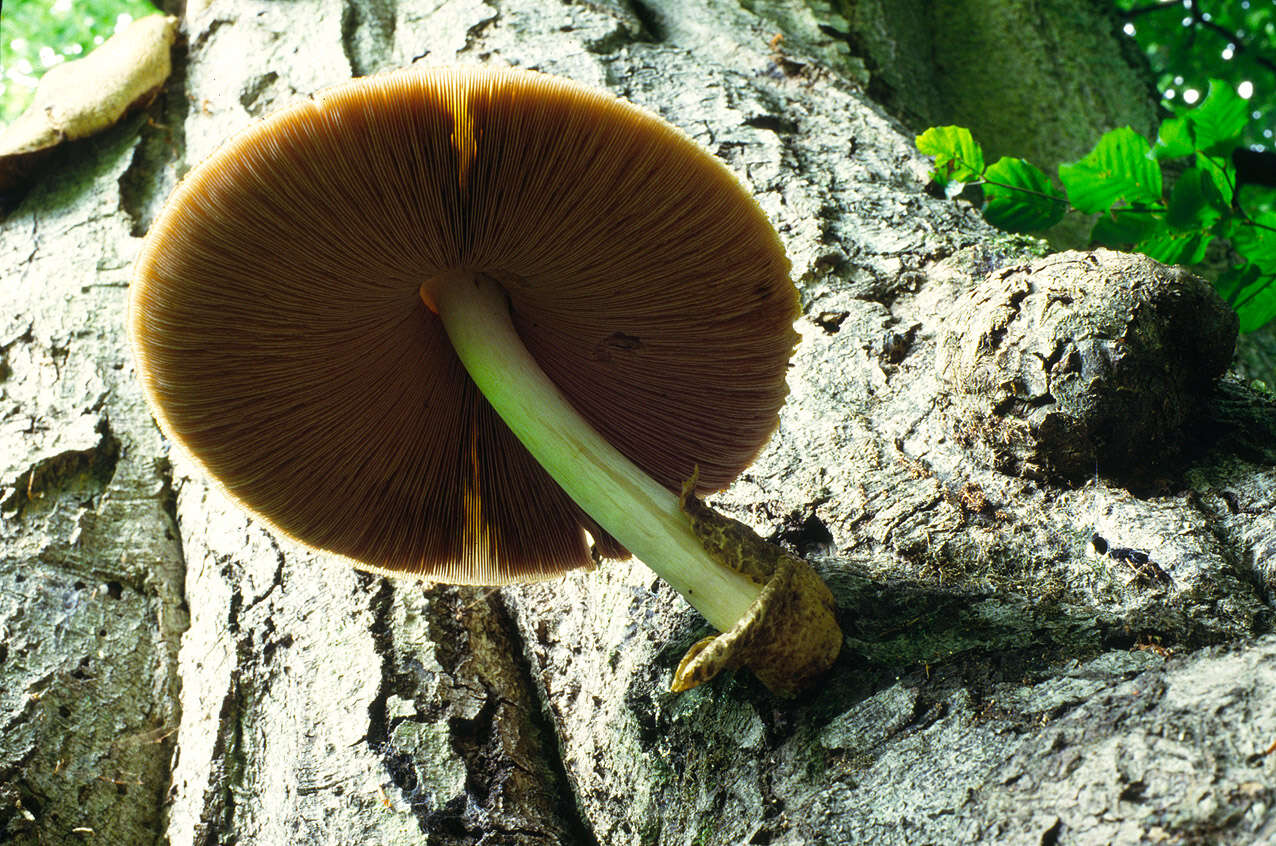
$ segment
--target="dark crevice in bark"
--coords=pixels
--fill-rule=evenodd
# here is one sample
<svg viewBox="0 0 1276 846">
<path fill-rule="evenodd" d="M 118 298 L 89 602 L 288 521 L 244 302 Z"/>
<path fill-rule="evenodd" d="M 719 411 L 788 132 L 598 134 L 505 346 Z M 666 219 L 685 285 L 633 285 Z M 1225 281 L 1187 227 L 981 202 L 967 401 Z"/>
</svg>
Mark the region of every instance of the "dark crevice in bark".
<svg viewBox="0 0 1276 846">
<path fill-rule="evenodd" d="M 44 803 L 22 776 L 36 754 L 36 748 L 32 745 L 26 748 L 21 756 L 10 760 L 8 765 L 0 768 L 0 842 L 8 842 L 9 838 L 34 830 L 34 819 L 39 819 L 41 807 Z M 24 718 L 9 721 L 3 728 L 6 733 Z"/>
<path fill-rule="evenodd" d="M 532 727 L 541 737 L 545 753 L 543 760 L 553 775 L 555 792 L 560 798 L 559 811 L 575 843 L 585 846 L 598 846 L 599 842 L 593 832 L 573 789 L 563 756 L 562 740 L 551 719 L 548 704 L 540 699 L 540 688 L 535 682 L 534 672 L 521 632 L 499 592 L 493 596 L 493 603 L 497 608 L 511 644 L 511 658 L 529 696 L 536 706 L 528 711 L 527 717 Z"/>
<path fill-rule="evenodd" d="M 237 665 L 231 670 L 228 687 L 218 714 L 216 738 L 209 762 L 210 779 L 206 789 L 199 823 L 196 827 L 194 839 L 196 846 L 229 846 L 237 841 L 234 831 L 237 806 L 236 787 L 244 782 L 246 761 L 243 743 L 249 685 L 243 681 L 253 656 L 252 634 L 236 638 L 235 660 Z M 237 588 L 230 598 L 227 627 L 227 634 L 235 637 L 240 631 L 240 613 L 243 607 L 243 596 Z"/>
<path fill-rule="evenodd" d="M 394 4 L 388 0 L 346 0 L 341 11 L 341 43 L 353 76 L 365 76 L 385 66 L 384 57 L 391 55 L 396 25 Z"/>
<path fill-rule="evenodd" d="M 492 760 L 485 745 L 492 730 L 493 716 L 498 699 L 488 685 L 483 684 L 484 699 L 478 713 L 471 718 L 452 717 L 448 722 L 453 748 L 466 770 L 465 801 L 453 801 L 431 811 L 422 824 L 429 844 L 478 844 L 489 832 L 486 804 L 495 781 L 501 777 L 498 760 Z M 482 681 L 473 676 L 471 633 L 465 624 L 475 607 L 463 589 L 443 587 L 431 592 L 429 633 L 436 646 L 436 657 L 445 674 L 461 689 Z"/>
<path fill-rule="evenodd" d="M 659 12 L 641 0 L 630 0 L 630 6 L 634 15 L 642 26 L 643 37 L 637 40 L 651 42 L 661 42 L 667 39 L 667 31 L 663 19 Z"/>
<path fill-rule="evenodd" d="M 278 73 L 274 71 L 267 71 L 252 78 L 246 82 L 239 95 L 239 102 L 246 112 L 257 117 L 262 114 L 263 108 L 258 105 L 271 88 L 279 79 Z M 268 97 L 266 103 L 271 102 Z"/>
<path fill-rule="evenodd" d="M 436 810 L 418 800 L 419 788 L 416 766 L 410 755 L 397 750 L 392 741 L 392 735 L 401 718 L 393 719 L 389 716 L 389 699 L 393 695 L 411 699 L 415 686 L 414 679 L 399 671 L 393 637 L 395 590 L 394 583 L 384 578 L 361 574 L 360 579 L 369 588 L 373 579 L 378 583 L 371 599 L 372 624 L 370 630 L 376 652 L 381 658 L 381 671 L 378 689 L 368 708 L 368 728 L 365 741 L 370 750 L 381 759 L 385 772 L 409 804 L 422 832 L 427 834 L 431 829 L 431 818 Z"/>
<path fill-rule="evenodd" d="M 251 610 L 274 594 L 276 590 L 283 588 L 284 571 L 286 564 L 286 558 L 283 550 L 274 536 L 268 533 L 265 538 L 275 555 L 276 561 L 271 583 L 262 593 L 245 601 L 244 611 Z"/>
<path fill-rule="evenodd" d="M 788 135 L 798 132 L 799 128 L 796 121 L 778 114 L 761 114 L 745 119 L 744 124 L 752 128 L 765 130 L 778 135 Z"/>
<path fill-rule="evenodd" d="M 823 503 L 817 502 L 811 504 L 805 512 L 795 510 L 787 515 L 778 529 L 767 538 L 768 542 L 781 544 L 793 550 L 800 556 L 804 558 L 811 556 L 828 554 L 834 547 L 834 538 L 826 523 L 814 511 Z"/>
<path fill-rule="evenodd" d="M 166 528 L 168 539 L 172 540 L 181 558 L 183 573 L 186 556 L 177 508 L 177 495 L 174 484 L 173 466 L 167 456 L 155 460 L 155 472 L 160 481 L 161 487 L 157 497 L 159 506 L 168 519 L 169 524 Z M 184 578 L 181 587 L 183 598 L 185 597 Z"/>
<path fill-rule="evenodd" d="M 500 0 L 486 0 L 485 5 L 494 10 L 494 14 L 484 17 L 466 31 L 465 38 L 465 45 L 457 54 L 463 54 L 468 52 L 477 44 L 481 44 L 484 35 L 489 28 L 496 24 L 501 15 Z M 485 61 L 490 57 L 491 53 L 479 52 L 478 58 Z"/>
<path fill-rule="evenodd" d="M 30 509 L 49 509 L 63 499 L 72 498 L 82 507 L 95 508 L 98 498 L 114 477 L 120 456 L 120 441 L 113 433 L 108 418 L 104 415 L 99 419 L 96 430 L 100 440 L 90 448 L 82 450 L 68 450 L 39 461 L 23 471 L 19 476 L 5 482 L 10 494 L 0 504 L 0 510 L 13 519 L 19 519 Z"/>
<path fill-rule="evenodd" d="M 160 568 L 172 574 L 160 575 L 156 601 L 160 606 L 160 631 L 166 678 L 161 709 L 167 709 L 167 719 L 171 728 L 164 742 L 165 777 L 157 782 L 155 807 L 162 810 L 164 831 L 168 829 L 173 773 L 176 760 L 174 753 L 178 748 L 178 729 L 182 720 L 180 651 L 182 639 L 190 625 L 190 602 L 187 594 L 186 553 L 177 510 L 177 499 L 171 461 L 165 456 L 153 461 L 154 471 L 160 482 L 160 489 L 156 497 L 166 540 L 170 541 L 176 560 L 170 560 Z"/>
<path fill-rule="evenodd" d="M 157 177 L 173 162 L 180 162 L 186 153 L 185 127 L 190 108 L 186 82 L 188 47 L 184 38 L 177 41 L 172 49 L 172 71 L 153 102 L 146 109 L 147 118 L 142 124 L 130 164 L 118 179 L 121 208 L 129 220 L 132 237 L 144 237 L 172 186 L 168 181 Z"/>
<path fill-rule="evenodd" d="M 518 831 L 518 842 L 593 846 L 597 843 L 578 813 L 549 727 L 545 724 L 513 622 L 493 591 L 442 587 L 431 591 L 430 632 L 440 666 L 459 691 L 469 691 L 477 701 L 476 711 L 468 706 L 448 719 L 453 748 L 465 767 L 467 800 L 435 809 L 429 816 L 427 831 L 430 844 L 472 844 L 507 841 L 510 832 Z"/>
</svg>

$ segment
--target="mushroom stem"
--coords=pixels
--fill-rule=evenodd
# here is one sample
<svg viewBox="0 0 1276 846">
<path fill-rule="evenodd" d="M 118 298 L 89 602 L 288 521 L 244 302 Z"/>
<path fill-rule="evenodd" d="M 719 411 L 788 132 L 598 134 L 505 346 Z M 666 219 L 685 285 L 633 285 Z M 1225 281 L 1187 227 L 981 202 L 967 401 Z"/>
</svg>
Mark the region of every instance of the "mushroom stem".
<svg viewBox="0 0 1276 846">
<path fill-rule="evenodd" d="M 633 554 L 665 580 L 720 631 L 726 632 L 745 617 L 764 585 L 711 558 L 680 507 L 680 497 L 656 482 L 616 449 L 575 410 L 526 349 L 511 320 L 508 298 L 498 284 L 483 275 L 458 270 L 427 281 L 420 290 L 423 301 L 438 313 L 458 357 L 483 395 L 528 451 L 575 502 Z"/>
</svg>

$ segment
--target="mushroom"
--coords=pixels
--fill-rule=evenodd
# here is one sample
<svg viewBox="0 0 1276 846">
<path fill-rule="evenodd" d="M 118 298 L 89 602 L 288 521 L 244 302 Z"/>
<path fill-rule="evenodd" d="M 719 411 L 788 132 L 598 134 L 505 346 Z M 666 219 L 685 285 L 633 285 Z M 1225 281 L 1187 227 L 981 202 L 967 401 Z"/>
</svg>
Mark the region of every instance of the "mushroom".
<svg viewBox="0 0 1276 846">
<path fill-rule="evenodd" d="M 300 543 L 346 557 L 362 569 L 456 583 L 496 584 L 549 578 L 595 560 L 636 554 L 725 634 L 696 644 L 675 675 L 674 689 L 690 688 L 725 667 L 748 665 L 777 693 L 792 693 L 829 667 L 842 644 L 829 591 L 808 566 L 700 503 L 695 492 L 722 489 L 747 467 L 776 427 L 799 307 L 782 245 L 760 209 L 727 169 L 678 130 L 636 106 L 575 83 L 535 72 L 470 67 L 401 71 L 350 81 L 276 113 L 237 136 L 184 177 L 153 226 L 136 263 L 128 315 L 137 371 L 160 426 L 242 505 Z"/>
</svg>

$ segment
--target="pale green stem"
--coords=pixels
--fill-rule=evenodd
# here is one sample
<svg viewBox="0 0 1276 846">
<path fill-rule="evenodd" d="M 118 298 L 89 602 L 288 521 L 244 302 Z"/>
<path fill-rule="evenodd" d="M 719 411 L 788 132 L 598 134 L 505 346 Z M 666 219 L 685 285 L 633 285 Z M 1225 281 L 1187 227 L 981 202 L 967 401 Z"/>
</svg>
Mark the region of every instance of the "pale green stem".
<svg viewBox="0 0 1276 846">
<path fill-rule="evenodd" d="M 573 407 L 530 355 L 511 322 L 508 298 L 500 286 L 486 277 L 463 271 L 431 280 L 422 286 L 422 298 L 437 311 L 459 358 L 484 396 L 529 452 L 575 502 L 634 555 L 663 578 L 720 631 L 728 631 L 741 619 L 760 591 L 760 585 L 712 560 L 692 533 L 675 494 L 655 482 L 600 435 Z"/>
</svg>

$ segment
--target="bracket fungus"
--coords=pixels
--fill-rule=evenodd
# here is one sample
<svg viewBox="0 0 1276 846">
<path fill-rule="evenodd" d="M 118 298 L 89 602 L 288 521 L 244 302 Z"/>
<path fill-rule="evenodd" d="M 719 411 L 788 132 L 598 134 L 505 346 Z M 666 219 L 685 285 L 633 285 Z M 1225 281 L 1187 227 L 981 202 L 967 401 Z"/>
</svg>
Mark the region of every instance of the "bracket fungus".
<svg viewBox="0 0 1276 846">
<path fill-rule="evenodd" d="M 548 578 L 593 563 L 589 538 L 600 557 L 636 556 L 663 577 L 725 635 L 694 647 L 675 676 L 674 689 L 691 688 L 724 667 L 749 666 L 777 693 L 791 694 L 831 665 L 841 645 L 831 594 L 810 568 L 701 504 L 694 492 L 723 488 L 748 466 L 777 425 L 799 305 L 781 242 L 757 205 L 727 169 L 678 130 L 636 106 L 574 83 L 537 72 L 472 68 L 406 69 L 338 85 L 251 126 L 186 175 L 147 236 L 131 285 L 129 322 L 137 370 L 161 427 L 240 503 L 304 545 L 340 554 L 364 569 L 456 583 L 499 584 Z"/>
</svg>

